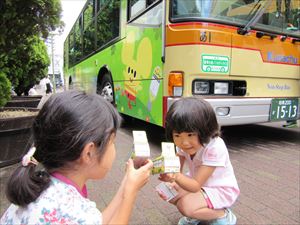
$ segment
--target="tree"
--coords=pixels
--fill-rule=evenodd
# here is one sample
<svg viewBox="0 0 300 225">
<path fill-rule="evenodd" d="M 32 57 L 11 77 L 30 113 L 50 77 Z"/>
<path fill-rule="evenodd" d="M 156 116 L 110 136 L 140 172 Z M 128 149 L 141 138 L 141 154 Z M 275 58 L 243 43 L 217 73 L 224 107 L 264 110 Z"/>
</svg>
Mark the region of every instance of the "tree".
<svg viewBox="0 0 300 225">
<path fill-rule="evenodd" d="M 9 67 L 9 71 L 7 75 L 8 79 L 11 80 L 14 86 L 14 89 L 18 96 L 23 93 L 28 96 L 29 89 L 47 74 L 49 63 L 50 65 L 50 60 L 47 54 L 46 44 L 37 36 L 32 36 L 26 39 L 26 43 L 14 49 L 14 54 L 12 58 L 8 61 L 7 66 Z"/>
<path fill-rule="evenodd" d="M 4 73 L 0 71 L 0 107 L 4 106 L 6 103 L 10 98 L 11 85 L 9 80 L 6 77 Z"/>
<path fill-rule="evenodd" d="M 49 60 L 47 57 L 47 52 L 43 50 L 44 46 L 40 38 L 47 38 L 50 32 L 63 27 L 63 23 L 60 19 L 61 9 L 61 4 L 60 0 L 0 0 L 0 70 L 3 71 L 16 90 L 25 90 L 31 82 L 38 81 L 41 76 L 41 74 L 46 75 L 45 65 L 49 66 Z"/>
<path fill-rule="evenodd" d="M 34 35 L 41 35 L 44 39 L 48 37 L 50 31 L 63 27 L 63 23 L 60 19 L 61 10 L 61 4 L 60 0 L 1 0 L 0 11 L 0 25 L 1 29 L 0 38 L 0 46 L 5 48 L 8 51 L 15 45 L 23 42 L 24 38 Z"/>
</svg>

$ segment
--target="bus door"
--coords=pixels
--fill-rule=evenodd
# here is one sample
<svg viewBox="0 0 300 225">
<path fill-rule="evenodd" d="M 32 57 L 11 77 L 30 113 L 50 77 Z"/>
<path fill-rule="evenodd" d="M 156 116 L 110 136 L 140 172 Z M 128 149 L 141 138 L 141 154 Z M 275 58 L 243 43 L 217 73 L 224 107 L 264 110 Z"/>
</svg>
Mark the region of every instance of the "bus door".
<svg viewBox="0 0 300 225">
<path fill-rule="evenodd" d="M 128 20 L 126 30 L 126 37 L 123 43 L 122 50 L 122 60 L 125 69 L 123 73 L 124 79 L 124 87 L 123 96 L 127 99 L 123 99 L 122 103 L 117 107 L 123 107 L 123 113 L 158 125 L 162 125 L 162 60 L 162 24 L 163 10 L 162 1 L 154 0 L 140 0 L 136 1 L 128 1 Z"/>
</svg>

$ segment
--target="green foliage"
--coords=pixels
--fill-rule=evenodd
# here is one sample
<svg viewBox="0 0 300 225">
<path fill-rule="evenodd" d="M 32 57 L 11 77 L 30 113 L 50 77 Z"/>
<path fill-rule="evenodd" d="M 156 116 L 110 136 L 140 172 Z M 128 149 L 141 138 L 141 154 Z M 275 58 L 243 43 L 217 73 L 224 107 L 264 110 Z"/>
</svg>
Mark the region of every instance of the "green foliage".
<svg viewBox="0 0 300 225">
<path fill-rule="evenodd" d="M 0 11 L 1 30 L 0 37 L 0 45 L 4 43 L 10 47 L 18 43 L 22 42 L 22 38 L 25 38 L 34 35 L 40 35 L 44 38 L 48 38 L 49 32 L 54 30 L 58 27 L 62 28 L 63 24 L 60 20 L 61 8 L 61 4 L 60 0 L 1 0 Z M 11 39 L 6 39 L 9 37 Z"/>
<path fill-rule="evenodd" d="M 37 36 L 33 36 L 28 38 L 27 37 L 27 42 L 22 47 L 15 49 L 15 54 L 13 58 L 9 61 L 8 65 L 10 69 L 8 73 L 7 72 L 7 77 L 11 80 L 14 87 L 15 92 L 19 95 L 23 93 L 27 94 L 30 88 L 35 84 L 47 74 L 49 63 L 50 65 L 50 60 L 47 54 L 46 44 Z"/>
<path fill-rule="evenodd" d="M 0 71 L 0 107 L 4 106 L 10 98 L 11 85 L 9 80 L 7 78 L 4 73 Z"/>
<path fill-rule="evenodd" d="M 47 38 L 50 32 L 63 27 L 63 24 L 60 20 L 61 8 L 61 4 L 60 0 L 0 0 L 0 71 L 4 72 L 19 95 L 21 91 L 25 91 L 38 81 L 42 77 L 47 74 L 47 69 L 50 62 L 47 53 L 45 45 L 40 37 Z"/>
</svg>

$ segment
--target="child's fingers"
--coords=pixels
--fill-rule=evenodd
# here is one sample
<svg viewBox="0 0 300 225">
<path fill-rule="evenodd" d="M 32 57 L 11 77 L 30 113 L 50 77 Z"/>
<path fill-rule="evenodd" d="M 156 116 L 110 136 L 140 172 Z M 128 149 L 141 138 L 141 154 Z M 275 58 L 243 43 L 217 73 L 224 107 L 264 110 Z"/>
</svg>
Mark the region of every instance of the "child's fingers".
<svg viewBox="0 0 300 225">
<path fill-rule="evenodd" d="M 168 185 L 170 188 L 174 188 L 176 191 L 177 186 L 175 182 L 172 182 L 168 183 Z"/>
<path fill-rule="evenodd" d="M 165 176 L 162 174 L 160 174 L 158 178 L 160 181 L 165 181 Z"/>
<path fill-rule="evenodd" d="M 147 163 L 140 167 L 140 169 L 146 170 L 150 170 L 153 166 L 153 162 L 149 159 L 148 158 Z"/>
<path fill-rule="evenodd" d="M 167 196 L 164 195 L 161 191 L 157 190 L 156 191 L 160 197 L 164 200 L 167 200 Z"/>
<path fill-rule="evenodd" d="M 145 159 L 142 163 L 140 163 L 139 167 L 141 167 L 147 164 L 149 159 Z"/>
<path fill-rule="evenodd" d="M 170 183 L 170 186 L 176 190 L 178 193 L 180 191 L 180 187 L 178 185 L 178 183 L 177 185 L 174 181 L 173 183 Z"/>
<path fill-rule="evenodd" d="M 165 173 L 166 174 L 160 174 L 159 176 L 159 180 L 161 180 L 167 182 L 171 179 L 170 178 L 169 175 Z"/>
<path fill-rule="evenodd" d="M 126 171 L 131 170 L 133 167 L 134 169 L 134 164 L 132 159 L 130 157 L 126 163 Z"/>
<path fill-rule="evenodd" d="M 164 177 L 165 179 L 165 174 L 159 174 L 159 178 L 163 179 Z"/>
</svg>

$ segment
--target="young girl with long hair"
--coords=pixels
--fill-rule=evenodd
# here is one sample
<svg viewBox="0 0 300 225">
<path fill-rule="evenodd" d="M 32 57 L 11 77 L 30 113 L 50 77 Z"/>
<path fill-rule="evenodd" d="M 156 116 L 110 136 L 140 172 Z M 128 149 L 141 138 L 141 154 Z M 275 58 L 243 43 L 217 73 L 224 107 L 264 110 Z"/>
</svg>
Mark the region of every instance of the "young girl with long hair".
<svg viewBox="0 0 300 225">
<path fill-rule="evenodd" d="M 41 109 L 33 124 L 34 146 L 23 158 L 22 163 L 11 176 L 8 182 L 6 192 L 8 200 L 12 203 L 0 220 L 0 224 L 122 224 L 127 224 L 129 220 L 138 191 L 145 185 L 149 178 L 153 162 L 148 161 L 139 169 L 134 168 L 132 160 L 128 159 L 126 173 L 117 192 L 112 200 L 105 209 L 101 212 L 96 208 L 96 204 L 87 198 L 86 182 L 90 179 L 103 179 L 111 167 L 116 155 L 114 143 L 117 130 L 120 125 L 121 119 L 114 107 L 100 96 L 77 91 L 68 91 L 51 96 Z"/>
</svg>

